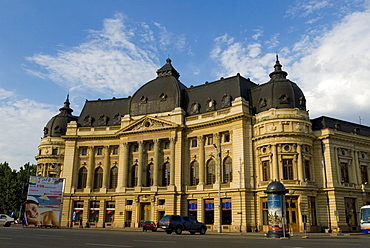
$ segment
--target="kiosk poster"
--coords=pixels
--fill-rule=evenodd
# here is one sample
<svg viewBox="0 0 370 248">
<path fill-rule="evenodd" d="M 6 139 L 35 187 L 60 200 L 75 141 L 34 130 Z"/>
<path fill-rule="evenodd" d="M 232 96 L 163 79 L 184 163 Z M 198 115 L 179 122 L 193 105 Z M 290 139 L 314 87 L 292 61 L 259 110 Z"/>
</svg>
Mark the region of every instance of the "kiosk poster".
<svg viewBox="0 0 370 248">
<path fill-rule="evenodd" d="M 63 194 L 64 186 L 64 179 L 62 178 L 43 177 L 35 176 L 31 176 L 29 182 L 28 194 L 27 199 L 24 205 L 26 225 L 32 225 L 40 227 L 59 227 L 60 219 L 61 215 Z"/>
<path fill-rule="evenodd" d="M 282 230 L 283 224 L 283 199 L 283 195 L 272 194 L 268 194 L 268 206 L 269 230 Z"/>
</svg>

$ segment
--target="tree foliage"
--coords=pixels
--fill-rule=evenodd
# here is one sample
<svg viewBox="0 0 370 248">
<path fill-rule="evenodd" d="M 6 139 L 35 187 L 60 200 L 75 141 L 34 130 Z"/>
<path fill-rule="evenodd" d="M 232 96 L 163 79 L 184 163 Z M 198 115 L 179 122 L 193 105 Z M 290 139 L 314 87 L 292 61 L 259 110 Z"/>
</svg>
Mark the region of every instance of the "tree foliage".
<svg viewBox="0 0 370 248">
<path fill-rule="evenodd" d="M 18 172 L 15 170 L 10 168 L 9 163 L 5 162 L 0 164 L 0 213 L 4 213 L 10 215 L 14 210 L 14 217 L 19 218 L 22 204 L 26 199 L 28 189 L 28 185 L 29 179 L 31 175 L 35 175 L 36 171 L 36 165 L 32 165 L 28 163 L 21 167 Z"/>
</svg>

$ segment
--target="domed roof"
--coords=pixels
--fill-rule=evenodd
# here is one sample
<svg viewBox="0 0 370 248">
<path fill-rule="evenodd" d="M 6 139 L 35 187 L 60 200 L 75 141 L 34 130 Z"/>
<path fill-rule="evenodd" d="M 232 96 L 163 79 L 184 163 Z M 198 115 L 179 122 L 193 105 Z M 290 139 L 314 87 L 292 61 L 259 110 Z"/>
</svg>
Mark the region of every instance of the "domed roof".
<svg viewBox="0 0 370 248">
<path fill-rule="evenodd" d="M 44 138 L 47 137 L 61 137 L 61 136 L 66 134 L 67 124 L 71 121 L 75 121 L 79 118 L 70 114 L 74 111 L 70 108 L 69 96 L 67 96 L 67 98 L 65 102 L 63 107 L 59 109 L 60 111 L 61 112 L 57 115 L 51 118 L 47 124 L 44 128 Z"/>
<path fill-rule="evenodd" d="M 281 182 L 277 181 L 274 181 L 272 182 L 268 185 L 266 190 L 263 192 L 267 193 L 280 194 L 284 194 L 288 192 L 285 187 Z"/>
<path fill-rule="evenodd" d="M 288 73 L 282 70 L 282 66 L 279 61 L 277 55 L 275 66 L 274 65 L 275 70 L 269 74 L 270 78 L 270 81 L 257 87 L 254 90 L 254 107 L 255 113 L 259 113 L 267 110 L 271 108 L 297 108 L 302 110 L 306 110 L 306 102 L 305 97 L 301 89 L 293 82 L 286 78 Z"/>
<path fill-rule="evenodd" d="M 132 116 L 143 115 L 160 112 L 166 112 L 173 111 L 177 107 L 182 107 L 183 101 L 183 90 L 187 88 L 178 80 L 180 75 L 173 67 L 171 64 L 171 59 L 166 59 L 167 63 L 161 68 L 157 72 L 157 78 L 147 83 L 140 88 L 133 96 L 131 100 L 130 113 Z"/>
</svg>

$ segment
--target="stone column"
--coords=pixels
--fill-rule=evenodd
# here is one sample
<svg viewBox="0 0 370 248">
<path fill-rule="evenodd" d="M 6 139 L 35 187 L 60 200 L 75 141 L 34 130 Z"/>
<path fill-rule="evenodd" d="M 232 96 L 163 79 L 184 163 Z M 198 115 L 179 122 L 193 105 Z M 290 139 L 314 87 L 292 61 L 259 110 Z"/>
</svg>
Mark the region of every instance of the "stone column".
<svg viewBox="0 0 370 248">
<path fill-rule="evenodd" d="M 172 187 L 175 183 L 175 149 L 176 139 L 177 138 L 174 137 L 170 138 L 170 184 Z"/>
<path fill-rule="evenodd" d="M 353 175 L 354 183 L 358 185 L 362 184 L 361 169 L 361 168 L 359 164 L 359 156 L 358 151 L 353 150 L 352 153 L 352 158 Z"/>
<path fill-rule="evenodd" d="M 124 142 L 121 147 L 123 148 L 123 157 L 119 159 L 122 160 L 122 162 L 120 164 L 119 172 L 122 171 L 122 177 L 118 177 L 123 179 L 122 180 L 122 182 L 120 179 L 118 183 L 121 184 L 122 187 L 127 187 L 128 185 L 128 166 L 129 158 L 128 156 L 130 147 L 128 142 Z"/>
<path fill-rule="evenodd" d="M 159 139 L 155 139 L 154 141 L 153 139 L 154 145 L 154 164 L 153 181 L 153 186 L 158 186 L 158 182 L 159 168 L 159 151 L 160 141 Z"/>
<path fill-rule="evenodd" d="M 94 150 L 94 146 L 90 146 L 88 149 L 89 161 L 88 167 L 87 182 L 86 188 L 88 189 L 92 189 L 93 187 L 93 178 L 95 165 L 94 164 L 94 155 L 95 157 Z"/>
<path fill-rule="evenodd" d="M 297 148 L 298 158 L 297 164 L 298 180 L 302 182 L 303 180 L 304 182 L 303 169 L 303 161 L 302 150 L 302 146 L 301 144 L 297 144 Z"/>
<path fill-rule="evenodd" d="M 143 149 L 144 143 L 141 139 L 141 141 L 138 141 L 138 145 L 139 145 L 138 149 L 139 153 L 138 166 L 138 186 L 142 187 L 143 178 Z"/>
<path fill-rule="evenodd" d="M 277 145 L 275 144 L 271 146 L 272 152 L 272 180 L 276 180 L 279 181 L 278 160 Z"/>
<path fill-rule="evenodd" d="M 216 170 L 216 177 L 215 184 L 218 184 L 218 182 L 222 182 L 222 162 L 221 141 L 219 133 L 215 133 L 214 135 L 213 133 L 214 143 L 216 146 L 216 153 L 215 157 L 217 158 L 216 161 L 217 165 Z M 221 168 L 218 168 L 219 167 Z"/>
<path fill-rule="evenodd" d="M 204 185 L 205 183 L 205 153 L 204 144 L 204 140 L 203 136 L 198 136 L 199 150 L 199 183 L 200 185 Z"/>
<path fill-rule="evenodd" d="M 103 189 L 107 189 L 109 187 L 109 183 L 110 167 L 110 147 L 108 146 L 104 146 L 104 162 L 103 179 L 103 183 L 102 187 Z"/>
</svg>

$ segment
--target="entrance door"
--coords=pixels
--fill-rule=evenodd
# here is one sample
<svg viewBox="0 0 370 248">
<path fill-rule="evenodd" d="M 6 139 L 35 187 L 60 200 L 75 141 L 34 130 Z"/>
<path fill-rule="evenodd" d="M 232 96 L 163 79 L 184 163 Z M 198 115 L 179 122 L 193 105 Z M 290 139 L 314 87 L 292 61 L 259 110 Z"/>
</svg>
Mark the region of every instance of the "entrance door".
<svg viewBox="0 0 370 248">
<path fill-rule="evenodd" d="M 141 206 L 140 224 L 141 227 L 143 222 L 149 220 L 150 222 L 151 218 L 151 207 L 150 203 L 142 203 Z"/>
<path fill-rule="evenodd" d="M 298 232 L 299 230 L 298 207 L 297 209 L 298 203 L 297 205 L 298 199 L 298 197 L 296 196 L 286 196 L 286 215 L 288 228 L 294 232 Z"/>
</svg>

